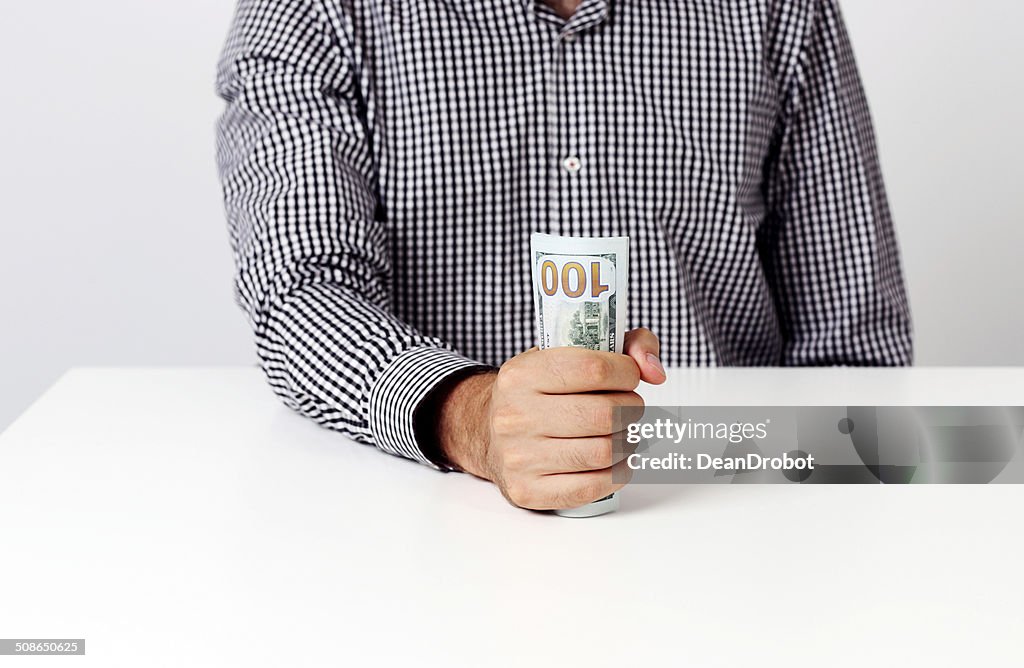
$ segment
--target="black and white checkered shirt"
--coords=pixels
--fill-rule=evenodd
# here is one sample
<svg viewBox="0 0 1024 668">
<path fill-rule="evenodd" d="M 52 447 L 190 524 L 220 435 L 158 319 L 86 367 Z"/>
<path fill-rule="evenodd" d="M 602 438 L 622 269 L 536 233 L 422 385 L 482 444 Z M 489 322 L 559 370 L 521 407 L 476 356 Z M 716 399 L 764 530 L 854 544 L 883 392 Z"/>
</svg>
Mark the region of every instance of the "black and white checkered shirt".
<svg viewBox="0 0 1024 668">
<path fill-rule="evenodd" d="M 898 252 L 877 160 L 870 118 L 837 0 L 586 0 L 567 22 L 536 0 L 241 0 L 219 69 L 218 92 L 229 103 L 219 126 L 219 160 L 238 271 L 236 290 L 255 331 L 259 355 L 271 384 L 287 404 L 321 423 L 391 453 L 428 461 L 415 437 L 415 413 L 433 387 L 467 367 L 499 364 L 536 343 L 528 250 L 530 233 L 631 237 L 630 326 L 647 326 L 660 336 L 667 365 L 903 365 L 911 360 L 910 323 Z"/>
</svg>

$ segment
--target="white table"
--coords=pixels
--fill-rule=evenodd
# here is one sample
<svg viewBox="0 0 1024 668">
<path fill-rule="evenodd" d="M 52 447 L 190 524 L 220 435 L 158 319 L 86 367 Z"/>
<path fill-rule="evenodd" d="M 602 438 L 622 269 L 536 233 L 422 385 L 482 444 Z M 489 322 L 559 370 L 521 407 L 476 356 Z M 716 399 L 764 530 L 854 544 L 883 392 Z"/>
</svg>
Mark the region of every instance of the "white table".
<svg viewBox="0 0 1024 668">
<path fill-rule="evenodd" d="M 620 513 L 587 521 L 512 509 L 489 484 L 393 458 L 317 427 L 279 405 L 254 368 L 203 369 L 84 369 L 71 371 L 0 438 L 0 638 L 86 638 L 86 657 L 0 657 L 0 665 L 183 666 L 480 666 L 709 666 L 1022 665 L 1024 629 L 1024 489 L 1020 486 L 648 486 L 626 489 Z M 918 370 L 733 370 L 672 372 L 672 386 L 646 393 L 651 404 L 880 404 L 1024 405 L 1024 370 Z"/>
</svg>

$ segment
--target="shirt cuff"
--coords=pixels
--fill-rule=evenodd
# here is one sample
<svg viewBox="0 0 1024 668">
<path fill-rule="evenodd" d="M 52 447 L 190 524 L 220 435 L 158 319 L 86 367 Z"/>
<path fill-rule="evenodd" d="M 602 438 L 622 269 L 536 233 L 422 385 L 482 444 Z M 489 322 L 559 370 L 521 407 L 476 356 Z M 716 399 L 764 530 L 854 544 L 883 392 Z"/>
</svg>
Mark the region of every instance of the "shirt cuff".
<svg viewBox="0 0 1024 668">
<path fill-rule="evenodd" d="M 468 369 L 488 367 L 444 348 L 418 347 L 403 352 L 384 369 L 371 392 L 369 402 L 369 427 L 379 448 L 391 454 L 415 460 L 439 470 L 451 470 L 428 458 L 417 440 L 414 419 L 416 411 L 432 391 L 452 375 Z"/>
</svg>

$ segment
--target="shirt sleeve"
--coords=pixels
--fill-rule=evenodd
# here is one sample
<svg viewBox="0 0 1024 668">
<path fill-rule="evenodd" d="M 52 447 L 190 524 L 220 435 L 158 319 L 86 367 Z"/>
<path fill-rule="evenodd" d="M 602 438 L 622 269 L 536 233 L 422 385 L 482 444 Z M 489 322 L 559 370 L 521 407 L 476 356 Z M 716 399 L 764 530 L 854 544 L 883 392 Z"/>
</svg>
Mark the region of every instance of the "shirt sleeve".
<svg viewBox="0 0 1024 668">
<path fill-rule="evenodd" d="M 415 413 L 432 390 L 454 374 L 482 366 L 456 353 L 446 342 L 422 334 L 395 317 L 389 310 L 391 272 L 388 225 L 376 219 L 377 203 L 373 161 L 349 45 L 315 0 L 241 0 L 219 65 L 216 90 L 228 105 L 218 124 L 218 155 L 231 241 L 237 267 L 236 294 L 252 325 L 262 366 L 272 387 L 287 405 L 323 425 L 391 453 L 444 468 L 428 456 L 415 437 Z"/>
<path fill-rule="evenodd" d="M 775 295 L 785 342 L 783 365 L 851 365 L 898 366 L 912 363 L 911 321 L 896 238 L 878 161 L 874 132 L 862 84 L 837 0 L 811 0 L 800 41 L 786 72 L 776 157 L 768 170 L 767 193 L 770 215 L 759 242 Z"/>
</svg>

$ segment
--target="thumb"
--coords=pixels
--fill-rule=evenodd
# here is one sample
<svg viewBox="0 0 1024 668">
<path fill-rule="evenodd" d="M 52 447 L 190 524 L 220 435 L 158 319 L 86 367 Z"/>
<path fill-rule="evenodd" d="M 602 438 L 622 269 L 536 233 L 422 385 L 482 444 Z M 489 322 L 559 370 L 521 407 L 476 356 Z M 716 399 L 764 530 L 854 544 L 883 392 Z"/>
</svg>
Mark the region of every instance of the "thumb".
<svg viewBox="0 0 1024 668">
<path fill-rule="evenodd" d="M 660 341 L 651 331 L 645 328 L 641 328 L 628 332 L 624 338 L 623 353 L 633 358 L 640 370 L 642 380 L 648 383 L 658 385 L 664 383 L 666 379 L 666 372 L 659 358 L 660 350 Z"/>
</svg>

